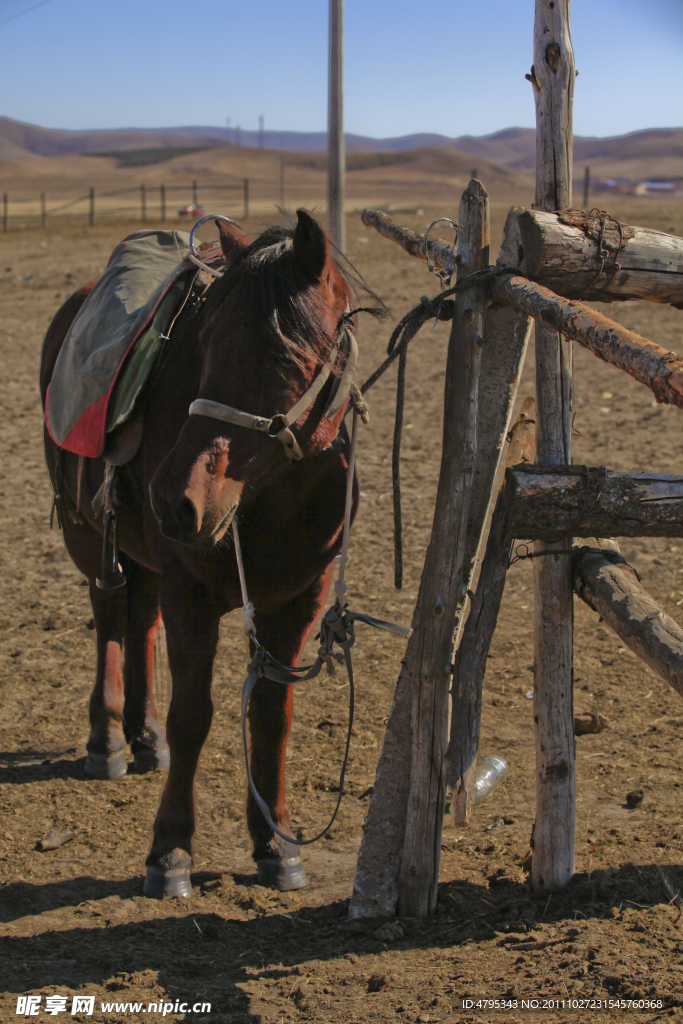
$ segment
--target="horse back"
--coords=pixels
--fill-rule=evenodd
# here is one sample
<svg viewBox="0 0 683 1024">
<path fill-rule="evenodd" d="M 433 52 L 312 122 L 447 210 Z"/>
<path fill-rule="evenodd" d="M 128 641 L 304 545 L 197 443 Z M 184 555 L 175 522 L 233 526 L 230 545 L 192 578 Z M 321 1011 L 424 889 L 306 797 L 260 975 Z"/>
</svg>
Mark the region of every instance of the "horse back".
<svg viewBox="0 0 683 1024">
<path fill-rule="evenodd" d="M 65 338 L 72 323 L 97 281 L 93 280 L 80 288 L 69 297 L 63 304 L 52 319 L 45 336 L 42 347 L 40 371 L 40 389 L 42 405 L 45 409 L 47 391 L 54 369 L 55 364 Z"/>
</svg>

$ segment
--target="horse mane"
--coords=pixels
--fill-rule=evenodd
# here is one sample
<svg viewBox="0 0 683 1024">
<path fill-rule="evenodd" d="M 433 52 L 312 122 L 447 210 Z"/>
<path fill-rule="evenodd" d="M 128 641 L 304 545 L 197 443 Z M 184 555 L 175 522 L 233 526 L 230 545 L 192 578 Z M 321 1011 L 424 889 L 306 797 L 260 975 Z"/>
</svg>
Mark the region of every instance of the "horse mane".
<svg viewBox="0 0 683 1024">
<path fill-rule="evenodd" d="M 290 224 L 268 226 L 250 245 L 240 250 L 221 278 L 211 285 L 207 313 L 210 317 L 229 296 L 235 297 L 267 333 L 275 345 L 300 367 L 311 353 L 323 361 L 327 360 L 337 339 L 336 322 L 331 332 L 329 326 L 329 308 L 321 299 L 320 293 L 294 256 L 292 244 L 294 226 Z M 383 308 L 374 312 L 378 317 L 383 315 L 385 306 L 366 284 L 362 276 L 328 239 L 330 256 L 335 267 L 354 297 L 361 291 L 369 296 Z"/>
</svg>

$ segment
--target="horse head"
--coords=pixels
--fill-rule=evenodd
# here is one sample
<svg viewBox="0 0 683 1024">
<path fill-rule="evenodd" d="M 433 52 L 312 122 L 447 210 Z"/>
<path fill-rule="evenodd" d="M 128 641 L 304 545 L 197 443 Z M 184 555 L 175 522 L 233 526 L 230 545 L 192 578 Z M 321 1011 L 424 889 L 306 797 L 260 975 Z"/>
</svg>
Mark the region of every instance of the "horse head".
<svg viewBox="0 0 683 1024">
<path fill-rule="evenodd" d="M 198 358 L 204 358 L 198 395 L 171 451 L 159 466 L 150 484 L 151 503 L 163 534 L 183 543 L 212 548 L 225 534 L 240 504 L 246 504 L 294 459 L 312 457 L 330 445 L 339 430 L 346 404 L 332 401 L 347 357 L 338 347 L 342 314 L 349 309 L 351 290 L 330 251 L 324 231 L 308 213 L 299 209 L 295 228 L 273 227 L 252 242 L 239 226 L 217 222 L 227 266 L 224 276 L 211 287 L 199 335 Z M 302 396 L 307 396 L 300 411 L 296 407 Z M 292 410 L 297 419 L 284 420 Z"/>
</svg>

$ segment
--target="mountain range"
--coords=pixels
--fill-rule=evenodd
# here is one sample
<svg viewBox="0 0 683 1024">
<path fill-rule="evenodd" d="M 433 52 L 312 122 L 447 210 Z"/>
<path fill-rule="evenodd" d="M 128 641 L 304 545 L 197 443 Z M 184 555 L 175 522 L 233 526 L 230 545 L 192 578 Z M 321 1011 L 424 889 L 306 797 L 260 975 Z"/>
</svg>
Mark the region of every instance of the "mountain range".
<svg viewBox="0 0 683 1024">
<path fill-rule="evenodd" d="M 43 128 L 0 116 L 0 161 L 17 161 L 37 157 L 106 153 L 147 148 L 186 147 L 209 148 L 240 145 L 246 147 L 303 153 L 325 153 L 328 138 L 324 132 L 266 131 L 262 133 L 222 127 L 189 126 L 160 129 L 144 129 L 132 128 L 76 131 Z M 461 136 L 453 139 L 443 135 L 423 133 L 394 138 L 378 139 L 349 133 L 345 138 L 348 153 L 395 151 L 436 147 L 454 149 L 522 171 L 532 171 L 535 164 L 535 129 L 511 128 L 486 136 Z M 604 138 L 574 137 L 574 158 L 576 162 L 593 161 L 609 164 L 620 161 L 644 163 L 652 166 L 651 174 L 656 174 L 657 162 L 661 162 L 662 172 L 671 175 L 680 162 L 680 174 L 683 175 L 683 128 L 645 130 L 622 136 Z"/>
</svg>

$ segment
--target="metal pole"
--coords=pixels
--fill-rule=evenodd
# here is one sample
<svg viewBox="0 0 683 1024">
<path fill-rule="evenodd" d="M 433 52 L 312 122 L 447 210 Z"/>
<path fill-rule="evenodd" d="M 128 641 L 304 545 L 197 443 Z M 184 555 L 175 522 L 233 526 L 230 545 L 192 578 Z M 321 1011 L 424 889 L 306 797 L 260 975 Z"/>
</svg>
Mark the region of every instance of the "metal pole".
<svg viewBox="0 0 683 1024">
<path fill-rule="evenodd" d="M 193 179 L 192 186 L 192 201 L 195 206 L 199 205 L 198 204 L 198 192 L 197 181 Z"/>
<path fill-rule="evenodd" d="M 41 227 L 44 228 L 46 227 L 46 222 L 47 218 L 46 209 L 45 193 L 41 192 L 40 198 L 41 202 Z"/>
<path fill-rule="evenodd" d="M 345 247 L 345 224 L 344 217 L 345 195 L 345 146 L 343 120 L 343 34 L 344 0 L 330 0 L 329 89 L 328 142 L 328 228 L 331 239 L 342 252 Z"/>
<path fill-rule="evenodd" d="M 166 188 L 165 184 L 160 184 L 160 195 L 161 217 L 162 223 L 166 218 Z"/>
<path fill-rule="evenodd" d="M 2 224 L 2 229 L 3 233 L 8 233 L 8 195 L 5 191 L 3 194 Z"/>
<path fill-rule="evenodd" d="M 147 219 L 146 214 L 146 188 L 144 183 L 140 185 L 141 208 L 141 218 L 144 223 Z"/>
<path fill-rule="evenodd" d="M 248 219 L 249 215 L 249 179 L 245 177 L 243 184 L 244 208 L 244 220 Z"/>
<path fill-rule="evenodd" d="M 285 159 L 281 157 L 280 164 L 280 206 L 284 207 L 286 203 L 286 166 Z"/>
<path fill-rule="evenodd" d="M 583 207 L 584 211 L 588 209 L 589 200 L 590 182 L 590 166 L 586 166 L 585 169 L 584 181 L 583 196 Z"/>
<path fill-rule="evenodd" d="M 89 192 L 89 226 L 95 226 L 95 192 L 94 187 L 90 187 Z"/>
</svg>

